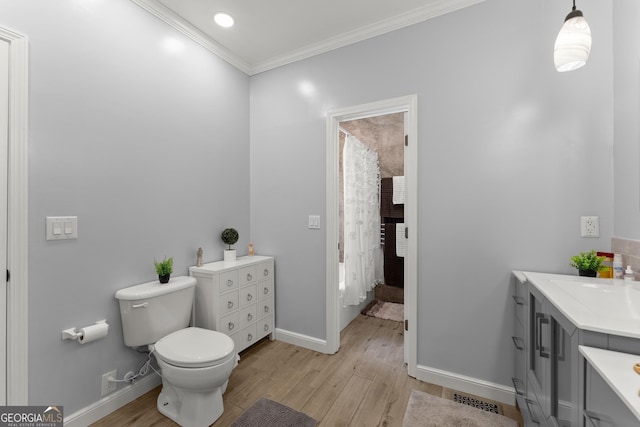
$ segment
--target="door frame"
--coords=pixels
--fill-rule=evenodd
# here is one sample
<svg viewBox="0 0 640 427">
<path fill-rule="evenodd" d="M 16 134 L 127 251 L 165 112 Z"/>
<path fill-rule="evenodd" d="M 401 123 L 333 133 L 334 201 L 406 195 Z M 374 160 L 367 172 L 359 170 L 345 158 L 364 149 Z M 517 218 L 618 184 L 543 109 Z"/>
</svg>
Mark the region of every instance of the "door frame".
<svg viewBox="0 0 640 427">
<path fill-rule="evenodd" d="M 416 377 L 417 355 L 417 277 L 417 188 L 418 184 L 417 173 L 417 152 L 418 148 L 417 123 L 417 94 L 334 110 L 327 113 L 326 126 L 326 270 L 326 345 L 327 353 L 332 354 L 338 351 L 340 344 L 340 335 L 338 278 L 339 207 L 339 122 L 402 112 L 407 113 L 405 132 L 408 136 L 408 144 L 405 148 L 404 160 L 405 176 L 405 223 L 409 231 L 407 242 L 407 254 L 404 265 L 405 275 L 405 319 L 409 326 L 405 333 L 405 353 L 407 357 L 408 372 L 411 377 Z"/>
<path fill-rule="evenodd" d="M 28 79 L 28 43 L 26 37 L 9 29 L 0 27 L 0 38 L 9 43 L 9 113 L 7 185 L 7 269 L 12 273 L 7 285 L 6 302 L 6 366 L 6 405 L 28 405 L 28 399 Z"/>
</svg>

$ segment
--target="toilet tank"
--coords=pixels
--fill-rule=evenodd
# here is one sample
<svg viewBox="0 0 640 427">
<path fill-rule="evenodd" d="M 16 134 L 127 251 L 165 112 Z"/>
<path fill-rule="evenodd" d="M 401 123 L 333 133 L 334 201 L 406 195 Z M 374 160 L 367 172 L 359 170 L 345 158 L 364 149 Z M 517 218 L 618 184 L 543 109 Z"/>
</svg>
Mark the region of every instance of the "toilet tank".
<svg viewBox="0 0 640 427">
<path fill-rule="evenodd" d="M 118 290 L 115 295 L 119 302 L 125 346 L 134 347 L 152 344 L 170 333 L 187 327 L 190 320 L 196 281 L 193 277 L 182 276 L 173 278 L 166 284 L 162 284 L 157 281 L 145 283 Z"/>
</svg>

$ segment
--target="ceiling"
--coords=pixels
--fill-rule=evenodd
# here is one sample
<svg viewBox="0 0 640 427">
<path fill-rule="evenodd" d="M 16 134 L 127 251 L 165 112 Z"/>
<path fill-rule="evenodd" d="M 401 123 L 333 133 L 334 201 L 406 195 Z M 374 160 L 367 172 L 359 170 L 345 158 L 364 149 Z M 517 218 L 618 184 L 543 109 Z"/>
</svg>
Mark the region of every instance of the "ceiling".
<svg viewBox="0 0 640 427">
<path fill-rule="evenodd" d="M 485 0 L 131 0 L 249 75 L 255 74 L 401 28 L 478 3 Z M 219 27 L 213 22 L 213 14 L 220 11 L 228 13 L 235 19 L 235 26 L 226 29 Z"/>
</svg>

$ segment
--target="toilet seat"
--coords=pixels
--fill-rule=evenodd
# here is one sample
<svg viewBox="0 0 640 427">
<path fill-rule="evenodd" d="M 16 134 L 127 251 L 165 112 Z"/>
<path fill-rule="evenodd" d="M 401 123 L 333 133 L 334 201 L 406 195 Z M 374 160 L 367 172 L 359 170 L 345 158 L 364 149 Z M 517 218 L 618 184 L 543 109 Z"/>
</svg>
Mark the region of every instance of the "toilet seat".
<svg viewBox="0 0 640 427">
<path fill-rule="evenodd" d="M 234 341 L 228 336 L 220 332 L 194 327 L 191 327 L 176 331 L 160 339 L 155 345 L 155 353 L 167 363 L 178 367 L 193 368 L 206 367 L 220 363 L 234 356 Z"/>
</svg>

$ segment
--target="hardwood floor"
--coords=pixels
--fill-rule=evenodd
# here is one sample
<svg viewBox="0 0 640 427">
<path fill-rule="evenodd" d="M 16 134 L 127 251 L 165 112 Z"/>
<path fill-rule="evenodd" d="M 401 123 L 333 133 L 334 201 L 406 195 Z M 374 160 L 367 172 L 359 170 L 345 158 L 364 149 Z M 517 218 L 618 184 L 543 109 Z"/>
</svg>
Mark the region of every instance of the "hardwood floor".
<svg viewBox="0 0 640 427">
<path fill-rule="evenodd" d="M 212 426 L 217 427 L 229 426 L 260 397 L 265 397 L 305 413 L 319 421 L 318 427 L 353 426 L 371 426 L 400 427 L 411 391 L 415 389 L 439 396 L 443 396 L 444 390 L 441 386 L 425 383 L 409 377 L 403 362 L 403 334 L 402 323 L 360 315 L 341 333 L 341 350 L 334 355 L 327 355 L 281 342 L 264 340 L 241 354 L 241 360 L 231 375 L 227 391 L 224 396 L 224 413 Z M 160 414 L 156 409 L 156 398 L 160 391 L 158 387 L 92 425 L 97 427 L 128 426 L 176 426 L 173 422 Z M 503 405 L 504 415 L 521 423 L 518 410 L 514 407 Z"/>
</svg>

